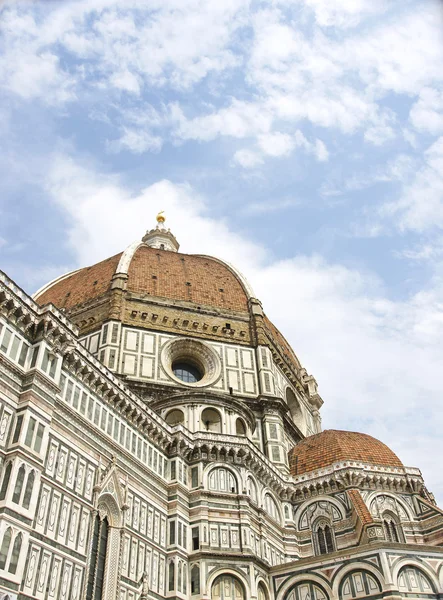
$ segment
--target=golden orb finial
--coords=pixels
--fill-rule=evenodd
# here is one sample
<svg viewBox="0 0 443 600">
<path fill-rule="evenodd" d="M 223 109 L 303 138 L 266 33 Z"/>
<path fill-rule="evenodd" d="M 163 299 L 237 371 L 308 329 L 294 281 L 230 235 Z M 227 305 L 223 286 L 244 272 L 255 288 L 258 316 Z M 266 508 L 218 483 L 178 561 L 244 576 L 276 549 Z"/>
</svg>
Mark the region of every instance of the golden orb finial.
<svg viewBox="0 0 443 600">
<path fill-rule="evenodd" d="M 159 224 L 163 224 L 165 222 L 166 218 L 164 215 L 164 211 L 161 211 L 157 214 L 156 219 Z"/>
</svg>

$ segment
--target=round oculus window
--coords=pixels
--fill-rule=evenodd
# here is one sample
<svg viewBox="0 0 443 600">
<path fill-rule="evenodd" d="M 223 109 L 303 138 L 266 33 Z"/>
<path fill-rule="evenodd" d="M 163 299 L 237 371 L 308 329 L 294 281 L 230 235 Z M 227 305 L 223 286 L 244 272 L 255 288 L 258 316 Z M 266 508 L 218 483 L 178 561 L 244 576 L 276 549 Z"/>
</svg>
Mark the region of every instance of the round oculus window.
<svg viewBox="0 0 443 600">
<path fill-rule="evenodd" d="M 172 380 L 191 387 L 204 387 L 212 384 L 221 376 L 221 363 L 218 354 L 207 344 L 201 341 L 188 338 L 177 338 L 169 341 L 163 347 L 161 357 L 162 367 Z"/>
<path fill-rule="evenodd" d="M 172 365 L 172 370 L 175 376 L 182 381 L 186 383 L 196 383 L 202 379 L 203 375 L 200 370 L 200 369 L 193 365 L 188 362 L 180 361 L 175 361 Z"/>
</svg>

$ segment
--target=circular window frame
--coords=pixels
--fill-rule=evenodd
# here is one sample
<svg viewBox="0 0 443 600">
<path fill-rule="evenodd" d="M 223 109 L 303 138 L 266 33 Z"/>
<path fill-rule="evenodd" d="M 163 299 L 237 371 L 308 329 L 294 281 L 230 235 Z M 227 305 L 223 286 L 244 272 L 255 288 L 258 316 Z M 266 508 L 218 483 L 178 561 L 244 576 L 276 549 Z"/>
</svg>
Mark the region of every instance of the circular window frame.
<svg viewBox="0 0 443 600">
<path fill-rule="evenodd" d="M 164 371 L 173 382 L 189 388 L 203 388 L 211 385 L 221 376 L 221 362 L 219 356 L 209 345 L 202 341 L 186 338 L 177 338 L 169 341 L 163 346 L 161 354 L 161 361 Z M 174 374 L 172 366 L 178 362 L 189 363 L 194 365 L 202 374 L 202 378 L 196 382 L 185 382 L 179 378 Z"/>
</svg>

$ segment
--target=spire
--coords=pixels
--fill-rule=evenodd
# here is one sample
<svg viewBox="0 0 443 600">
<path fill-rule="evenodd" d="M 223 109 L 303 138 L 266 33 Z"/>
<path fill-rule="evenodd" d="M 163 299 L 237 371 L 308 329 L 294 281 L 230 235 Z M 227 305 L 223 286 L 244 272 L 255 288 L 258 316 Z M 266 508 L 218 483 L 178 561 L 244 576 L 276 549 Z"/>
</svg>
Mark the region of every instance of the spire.
<svg viewBox="0 0 443 600">
<path fill-rule="evenodd" d="M 146 232 L 145 236 L 141 240 L 150 247 L 168 251 L 178 252 L 179 244 L 174 236 L 169 229 L 166 229 L 165 224 L 166 218 L 163 211 L 160 211 L 156 217 L 157 224 L 155 228 Z"/>
</svg>

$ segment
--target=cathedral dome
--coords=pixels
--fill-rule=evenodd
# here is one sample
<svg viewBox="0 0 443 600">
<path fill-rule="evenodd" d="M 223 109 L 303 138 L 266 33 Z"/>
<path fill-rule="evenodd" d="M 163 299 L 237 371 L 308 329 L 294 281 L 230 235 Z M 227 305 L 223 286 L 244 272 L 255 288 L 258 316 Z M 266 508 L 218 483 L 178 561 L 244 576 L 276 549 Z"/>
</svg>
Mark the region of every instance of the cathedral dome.
<svg viewBox="0 0 443 600">
<path fill-rule="evenodd" d="M 41 305 L 52 303 L 66 314 L 79 329 L 79 335 L 85 347 L 108 367 L 142 384 L 158 374 L 160 385 L 166 384 L 217 389 L 229 393 L 257 394 L 261 377 L 263 393 L 285 398 L 289 390 L 305 397 L 304 413 L 320 408 L 322 401 L 318 394 L 314 378 L 307 375 L 288 342 L 267 317 L 246 278 L 233 266 L 217 258 L 204 255 L 180 253 L 177 239 L 164 225 L 164 217 L 161 212 L 157 218 L 158 225 L 123 251 L 91 266 L 82 268 L 57 278 L 39 290 L 33 297 Z M 305 419 L 296 399 L 291 405 L 291 413 L 297 403 L 298 417 Z M 279 367 L 279 380 L 274 379 L 273 364 Z M 229 344 L 225 349 L 208 344 Z M 255 372 L 256 359 L 263 373 Z M 219 366 L 221 352 L 225 367 Z M 261 346 L 258 358 L 253 350 Z M 180 382 L 173 374 L 180 371 Z M 240 369 L 249 371 L 244 376 Z"/>
<path fill-rule="evenodd" d="M 126 279 L 125 287 L 127 292 L 140 296 L 148 296 L 241 312 L 248 312 L 249 287 L 242 277 L 224 262 L 211 257 L 178 253 L 151 247 L 141 243 L 135 248 L 131 248 L 92 266 L 80 269 L 55 280 L 37 292 L 35 299 L 41 304 L 52 303 L 58 307 L 69 310 L 81 305 L 97 300 L 111 291 L 115 278 L 120 275 Z"/>
<path fill-rule="evenodd" d="M 393 467 L 403 467 L 402 462 L 390 448 L 380 441 L 370 435 L 356 432 L 336 430 L 326 430 L 320 433 L 307 437 L 289 452 L 289 461 L 291 474 L 296 476 L 347 461 L 364 463 L 374 465 Z"/>
</svg>

